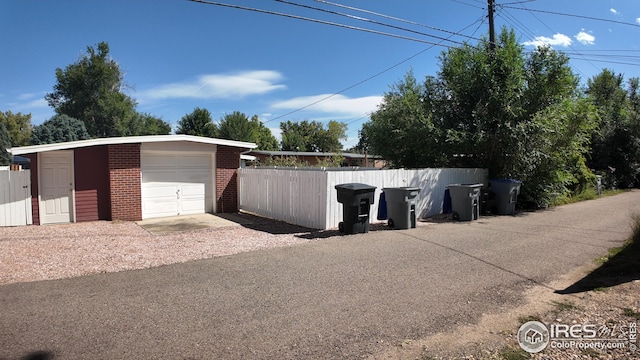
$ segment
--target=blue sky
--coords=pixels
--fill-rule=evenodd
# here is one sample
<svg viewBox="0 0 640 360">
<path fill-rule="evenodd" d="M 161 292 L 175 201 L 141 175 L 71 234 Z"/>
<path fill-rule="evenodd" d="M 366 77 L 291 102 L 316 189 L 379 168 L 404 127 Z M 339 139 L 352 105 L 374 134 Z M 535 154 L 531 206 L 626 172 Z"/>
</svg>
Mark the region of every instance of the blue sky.
<svg viewBox="0 0 640 360">
<path fill-rule="evenodd" d="M 32 124 L 40 124 L 55 114 L 43 98 L 55 85 L 55 71 L 77 61 L 87 47 L 104 40 L 109 43 L 112 56 L 124 71 L 128 94 L 138 101 L 138 111 L 151 113 L 175 126 L 181 117 L 199 107 L 208 109 L 216 121 L 226 114 L 239 110 L 250 117 L 255 114 L 279 137 L 279 122 L 289 120 L 345 121 L 349 127 L 345 148 L 357 144 L 358 130 L 376 108 L 385 92 L 411 68 L 418 78 L 436 74 L 439 67 L 438 57 L 445 48 L 466 41 L 473 44 L 488 32 L 486 0 L 397 0 L 393 1 L 337 0 L 332 1 L 290 0 L 296 3 L 361 17 L 394 26 L 387 26 L 269 0 L 219 0 L 224 3 L 305 17 L 392 34 L 391 36 L 246 10 L 179 0 L 1 0 L 0 10 L 0 110 L 32 114 Z M 496 28 L 514 27 L 521 42 L 531 51 L 538 43 L 550 43 L 552 47 L 570 53 L 575 72 L 585 81 L 607 67 L 627 78 L 640 76 L 640 0 L 496 0 Z M 413 22 L 401 22 L 391 17 Z"/>
</svg>

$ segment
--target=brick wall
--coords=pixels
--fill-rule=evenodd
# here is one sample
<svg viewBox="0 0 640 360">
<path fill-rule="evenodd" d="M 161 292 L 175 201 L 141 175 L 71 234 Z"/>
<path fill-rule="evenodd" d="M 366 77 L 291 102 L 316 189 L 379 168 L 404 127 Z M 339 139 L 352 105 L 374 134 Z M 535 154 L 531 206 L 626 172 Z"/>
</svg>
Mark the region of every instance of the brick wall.
<svg viewBox="0 0 640 360">
<path fill-rule="evenodd" d="M 140 158 L 140 144 L 118 144 L 114 145 L 109 145 L 108 154 L 111 208 L 111 220 L 117 220 L 136 221 L 142 219 L 141 204 L 141 181 Z"/>
<path fill-rule="evenodd" d="M 217 207 L 216 212 L 223 213 L 230 213 L 238 211 L 238 191 L 237 172 L 240 162 L 240 149 L 218 145 L 216 153 L 216 183 Z"/>
</svg>

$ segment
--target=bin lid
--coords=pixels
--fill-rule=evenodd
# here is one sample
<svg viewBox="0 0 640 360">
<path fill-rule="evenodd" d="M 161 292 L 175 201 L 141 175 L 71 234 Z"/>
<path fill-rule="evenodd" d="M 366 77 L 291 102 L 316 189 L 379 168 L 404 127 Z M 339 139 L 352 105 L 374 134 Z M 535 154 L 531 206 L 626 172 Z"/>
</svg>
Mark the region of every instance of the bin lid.
<svg viewBox="0 0 640 360">
<path fill-rule="evenodd" d="M 359 183 L 344 183 L 346 184 L 341 184 L 335 185 L 336 190 L 337 189 L 350 190 L 354 191 L 369 190 L 375 190 L 376 188 L 375 186 Z"/>
<path fill-rule="evenodd" d="M 422 189 L 418 187 L 386 187 L 388 188 L 383 188 L 382 191 L 389 190 L 396 190 L 413 191 L 419 191 Z"/>
<path fill-rule="evenodd" d="M 447 185 L 447 188 L 457 187 L 466 188 L 477 188 L 482 187 L 485 185 L 481 183 L 476 183 L 478 184 L 451 184 Z"/>
<path fill-rule="evenodd" d="M 517 184 L 521 184 L 521 181 L 513 179 L 491 179 L 490 182 L 507 183 Z"/>
</svg>

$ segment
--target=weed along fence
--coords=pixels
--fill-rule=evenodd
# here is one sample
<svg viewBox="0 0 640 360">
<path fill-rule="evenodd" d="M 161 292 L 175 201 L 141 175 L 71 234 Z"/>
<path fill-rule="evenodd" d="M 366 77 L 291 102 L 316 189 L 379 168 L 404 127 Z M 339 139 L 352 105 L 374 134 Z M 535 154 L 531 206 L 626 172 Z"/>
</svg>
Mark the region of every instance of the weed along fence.
<svg viewBox="0 0 640 360">
<path fill-rule="evenodd" d="M 375 223 L 381 190 L 386 187 L 417 187 L 421 189 L 416 206 L 417 218 L 424 218 L 441 213 L 444 196 L 447 185 L 457 183 L 479 183 L 488 184 L 488 169 L 469 169 L 454 168 L 404 169 L 385 170 L 364 168 L 275 168 L 258 167 L 239 169 L 239 187 L 240 209 L 262 216 L 298 225 L 316 229 L 325 229 L 336 228 L 342 219 L 342 205 L 337 202 L 337 192 L 334 185 L 348 183 L 362 183 L 375 186 L 375 202 L 371 207 L 371 221 Z"/>
<path fill-rule="evenodd" d="M 16 171 L 7 169 L 0 167 L 0 226 L 15 226 L 32 224 L 31 192 L 30 181 L 30 170 L 20 170 Z"/>
</svg>

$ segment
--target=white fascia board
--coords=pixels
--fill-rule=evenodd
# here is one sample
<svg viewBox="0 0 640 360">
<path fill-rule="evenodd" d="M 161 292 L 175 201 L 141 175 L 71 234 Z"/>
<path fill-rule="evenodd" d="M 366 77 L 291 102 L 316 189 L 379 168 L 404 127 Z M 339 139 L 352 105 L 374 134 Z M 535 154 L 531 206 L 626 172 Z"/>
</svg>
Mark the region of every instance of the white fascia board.
<svg viewBox="0 0 640 360">
<path fill-rule="evenodd" d="M 101 138 L 60 143 L 16 147 L 8 149 L 13 155 L 20 155 L 60 150 L 65 150 L 91 146 L 138 143 L 171 142 L 183 141 L 200 143 L 227 146 L 248 149 L 253 149 L 258 146 L 253 143 L 244 142 L 222 139 L 185 135 L 181 134 L 179 135 L 155 135 L 141 136 L 121 137 Z"/>
</svg>

